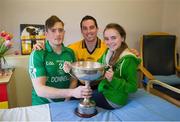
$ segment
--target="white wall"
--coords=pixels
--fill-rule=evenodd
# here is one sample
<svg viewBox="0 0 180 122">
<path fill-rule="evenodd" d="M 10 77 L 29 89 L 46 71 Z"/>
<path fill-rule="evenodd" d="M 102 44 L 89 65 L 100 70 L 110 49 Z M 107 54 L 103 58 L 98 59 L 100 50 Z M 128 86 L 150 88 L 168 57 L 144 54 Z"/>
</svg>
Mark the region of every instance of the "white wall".
<svg viewBox="0 0 180 122">
<path fill-rule="evenodd" d="M 2 17 L 3 13 L 3 9 L 2 8 L 3 4 L 1 2 L 0 0 L 0 32 L 1 30 L 3 27 L 2 28 L 3 22 L 3 15 Z"/>
<path fill-rule="evenodd" d="M 173 34 L 177 35 L 178 38 L 180 38 L 180 0 L 165 0 L 163 11 L 162 26 L 162 30 L 168 32 L 172 33 Z M 180 40 L 178 39 L 177 45 L 179 54 L 180 54 Z"/>
<path fill-rule="evenodd" d="M 139 45 L 138 41 L 141 34 L 153 31 L 161 31 L 162 27 L 163 6 L 164 0 L 0 0 L 1 4 L 0 12 L 2 10 L 2 15 L 3 20 L 0 21 L 0 25 L 3 25 L 3 28 L 0 28 L 0 31 L 4 29 L 13 32 L 15 35 L 15 44 L 13 50 L 20 49 L 19 29 L 20 24 L 43 24 L 46 19 L 53 14 L 59 16 L 65 23 L 66 34 L 65 41 L 65 45 L 80 39 L 81 37 L 80 29 L 79 24 L 83 16 L 88 14 L 93 16 L 97 19 L 100 29 L 99 37 L 102 37 L 102 33 L 104 26 L 110 22 L 116 22 L 124 26 L 127 32 L 127 41 L 130 47 L 137 48 L 138 50 Z"/>
</svg>

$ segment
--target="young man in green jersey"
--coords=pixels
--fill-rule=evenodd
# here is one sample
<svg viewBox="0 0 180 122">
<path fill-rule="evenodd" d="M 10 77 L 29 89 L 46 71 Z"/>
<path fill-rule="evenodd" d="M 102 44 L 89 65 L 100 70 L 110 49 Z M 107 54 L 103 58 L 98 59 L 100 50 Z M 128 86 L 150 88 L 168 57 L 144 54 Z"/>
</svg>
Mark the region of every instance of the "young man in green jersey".
<svg viewBox="0 0 180 122">
<path fill-rule="evenodd" d="M 56 16 L 52 16 L 46 20 L 45 25 L 46 32 L 45 32 L 47 40 L 45 44 L 46 50 L 36 50 L 32 52 L 30 56 L 29 67 L 29 72 L 32 82 L 33 86 L 32 95 L 32 105 L 46 104 L 47 103 L 61 101 L 67 99 L 71 97 L 80 98 L 89 98 L 91 95 L 92 91 L 91 89 L 86 87 L 87 86 L 80 86 L 76 88 L 77 82 L 76 80 L 71 78 L 69 74 L 64 72 L 63 67 L 65 61 L 72 62 L 76 61 L 73 51 L 63 45 L 64 33 L 65 35 L 64 27 L 64 23 Z"/>
</svg>

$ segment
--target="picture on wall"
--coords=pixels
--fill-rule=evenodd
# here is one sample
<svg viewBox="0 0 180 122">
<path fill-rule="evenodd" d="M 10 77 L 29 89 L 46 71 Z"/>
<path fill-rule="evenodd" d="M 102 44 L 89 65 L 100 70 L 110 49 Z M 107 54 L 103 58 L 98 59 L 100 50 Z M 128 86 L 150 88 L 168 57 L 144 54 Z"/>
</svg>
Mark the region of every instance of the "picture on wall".
<svg viewBox="0 0 180 122">
<path fill-rule="evenodd" d="M 22 55 L 28 55 L 32 52 L 33 46 L 34 44 L 39 43 L 44 43 L 45 41 L 45 30 L 44 25 L 38 24 L 20 24 L 20 30 L 21 46 L 21 51 Z"/>
</svg>

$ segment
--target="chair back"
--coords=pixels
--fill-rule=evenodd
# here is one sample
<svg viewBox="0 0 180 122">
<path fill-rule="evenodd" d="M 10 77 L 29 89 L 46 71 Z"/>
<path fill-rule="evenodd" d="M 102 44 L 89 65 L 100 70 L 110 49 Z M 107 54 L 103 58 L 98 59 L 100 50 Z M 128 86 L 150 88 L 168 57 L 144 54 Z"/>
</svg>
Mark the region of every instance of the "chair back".
<svg viewBox="0 0 180 122">
<path fill-rule="evenodd" d="M 141 39 L 141 53 L 143 66 L 153 75 L 170 75 L 175 74 L 176 59 L 176 36 L 174 35 L 170 35 L 166 33 L 161 33 L 157 32 L 159 33 L 152 33 L 147 35 L 143 35 L 143 36 Z"/>
</svg>

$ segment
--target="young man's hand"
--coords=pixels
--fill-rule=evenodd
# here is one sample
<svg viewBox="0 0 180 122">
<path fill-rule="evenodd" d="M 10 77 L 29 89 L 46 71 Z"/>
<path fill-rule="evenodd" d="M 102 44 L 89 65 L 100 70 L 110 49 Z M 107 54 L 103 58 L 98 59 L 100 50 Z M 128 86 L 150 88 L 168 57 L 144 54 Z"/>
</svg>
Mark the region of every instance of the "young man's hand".
<svg viewBox="0 0 180 122">
<path fill-rule="evenodd" d="M 92 94 L 92 91 L 90 87 L 86 86 L 80 86 L 76 88 L 73 90 L 72 96 L 76 98 L 90 98 Z"/>
<path fill-rule="evenodd" d="M 63 67 L 63 69 L 65 73 L 69 73 L 71 69 L 71 63 L 67 61 L 65 61 Z"/>
</svg>

